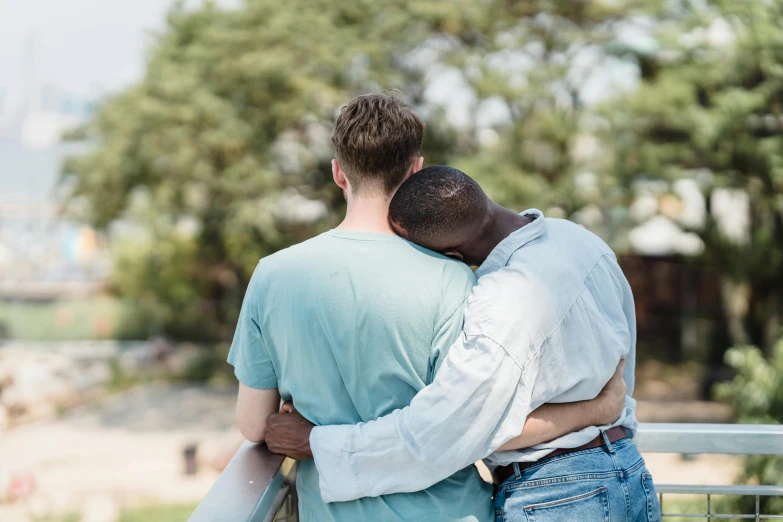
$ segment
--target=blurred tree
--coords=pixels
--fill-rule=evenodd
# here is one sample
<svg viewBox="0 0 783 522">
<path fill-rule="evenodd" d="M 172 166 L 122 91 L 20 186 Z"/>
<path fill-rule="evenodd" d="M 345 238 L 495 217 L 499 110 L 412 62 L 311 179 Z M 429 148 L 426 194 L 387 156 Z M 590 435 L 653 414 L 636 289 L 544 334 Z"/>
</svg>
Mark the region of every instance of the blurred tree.
<svg viewBox="0 0 783 522">
<path fill-rule="evenodd" d="M 661 11 L 665 2 L 535 1 L 497 3 L 490 23 L 482 28 L 480 43 L 469 47 L 453 62 L 475 94 L 474 103 L 470 104 L 471 137 L 461 149 L 455 164 L 476 177 L 498 203 L 518 208 L 533 206 L 541 208 L 549 217 L 567 217 L 585 225 L 616 245 L 621 231 L 616 212 L 626 202 L 625 193 L 614 180 L 608 161 L 612 157 L 603 152 L 596 136 L 605 123 L 596 111 L 600 102 L 615 95 L 622 86 L 612 81 L 612 74 L 623 68 L 628 74 L 628 63 L 606 52 L 621 30 L 634 26 L 638 17 L 649 17 Z"/>
<path fill-rule="evenodd" d="M 120 295 L 136 301 L 140 314 L 132 323 L 152 326 L 156 333 L 199 339 L 228 337 L 247 282 L 258 259 L 334 225 L 344 204 L 341 193 L 331 182 L 332 147 L 329 138 L 335 110 L 357 93 L 378 90 L 378 86 L 402 89 L 415 104 L 421 100 L 424 70 L 405 60 L 408 53 L 434 32 L 451 31 L 456 39 L 473 31 L 470 19 L 476 9 L 467 2 L 451 3 L 392 1 L 380 3 L 363 0 L 337 3 L 324 0 L 293 0 L 282 4 L 268 0 L 250 0 L 235 10 L 224 10 L 209 2 L 192 11 L 180 3 L 171 9 L 165 30 L 155 38 L 142 82 L 103 102 L 95 117 L 74 135 L 95 143 L 88 153 L 68 160 L 62 169 L 73 200 L 84 203 L 84 218 L 102 229 L 115 223 L 116 264 L 113 282 Z M 438 124 L 438 112 L 432 111 L 426 146 L 430 160 L 445 162 L 456 146 L 447 128 Z"/>
<path fill-rule="evenodd" d="M 659 212 L 672 215 L 683 229 L 696 233 L 704 244 L 700 259 L 722 274 L 724 303 L 734 344 L 758 344 L 769 355 L 780 331 L 783 281 L 783 99 L 783 1 L 719 0 L 704 2 L 680 2 L 657 23 L 657 44 L 649 48 L 616 47 L 617 54 L 634 57 L 642 74 L 640 87 L 614 104 L 608 114 L 613 126 L 609 141 L 616 152 L 614 171 L 620 184 L 630 188 L 644 181 L 664 180 L 669 196 L 659 200 Z M 681 201 L 673 189 L 675 180 L 694 179 L 705 196 L 703 219 L 690 220 L 678 215 Z M 724 347 L 715 345 L 711 359 L 719 363 Z"/>
<path fill-rule="evenodd" d="M 336 109 L 357 93 L 387 88 L 399 88 L 422 112 L 429 123 L 424 152 L 428 163 L 457 163 L 476 175 L 501 202 L 518 206 L 534 203 L 567 215 L 603 194 L 592 175 L 582 173 L 577 140 L 589 121 L 583 110 L 581 85 L 604 56 L 600 50 L 615 24 L 647 2 L 541 2 L 404 0 L 331 2 L 326 0 L 248 0 L 235 10 L 222 9 L 210 2 L 192 11 L 179 2 L 170 12 L 165 30 L 154 39 L 143 81 L 103 103 L 94 119 L 75 134 L 95 144 L 87 154 L 69 159 L 63 170 L 74 200 L 84 202 L 85 218 L 100 228 L 115 225 L 116 262 L 113 283 L 119 294 L 137 302 L 140 315 L 131 322 L 158 333 L 197 339 L 229 337 L 248 278 L 259 258 L 335 225 L 344 203 L 340 193 L 331 182 L 329 134 Z M 462 122 L 437 101 L 456 94 L 466 95 Z"/>
<path fill-rule="evenodd" d="M 780 424 L 783 420 L 783 337 L 776 342 L 771 359 L 767 361 L 761 351 L 755 347 L 732 348 L 726 354 L 726 363 L 738 372 L 732 382 L 721 384 L 716 387 L 716 397 L 733 405 L 739 415 L 739 422 L 744 423 L 769 424 Z M 752 456 L 747 458 L 745 478 L 748 482 L 770 485 L 779 485 L 783 483 L 783 456 Z M 762 513 L 783 514 L 783 499 L 772 497 L 763 499 Z M 745 513 L 754 512 L 753 498 L 742 499 L 745 504 L 741 506 Z"/>
</svg>

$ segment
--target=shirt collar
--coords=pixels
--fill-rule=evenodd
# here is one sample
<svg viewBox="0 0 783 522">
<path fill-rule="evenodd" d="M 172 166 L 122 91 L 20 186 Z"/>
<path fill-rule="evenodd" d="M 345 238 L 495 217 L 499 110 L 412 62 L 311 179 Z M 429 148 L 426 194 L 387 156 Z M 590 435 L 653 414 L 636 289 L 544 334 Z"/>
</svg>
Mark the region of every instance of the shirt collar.
<svg viewBox="0 0 783 522">
<path fill-rule="evenodd" d="M 491 252 L 487 258 L 475 272 L 475 276 L 479 278 L 506 266 L 511 256 L 518 250 L 546 233 L 546 223 L 544 214 L 539 209 L 529 209 L 519 214 L 533 219 L 533 221 L 512 233 L 497 245 Z"/>
</svg>

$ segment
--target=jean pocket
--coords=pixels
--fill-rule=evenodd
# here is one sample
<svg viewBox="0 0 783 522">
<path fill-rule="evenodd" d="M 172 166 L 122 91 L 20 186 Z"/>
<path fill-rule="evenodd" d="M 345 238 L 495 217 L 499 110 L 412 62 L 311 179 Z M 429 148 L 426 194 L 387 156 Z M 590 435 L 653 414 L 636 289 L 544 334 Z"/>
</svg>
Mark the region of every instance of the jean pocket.
<svg viewBox="0 0 783 522">
<path fill-rule="evenodd" d="M 524 507 L 527 522 L 557 522 L 568 521 L 591 522 L 610 522 L 607 487 L 602 487 L 596 490 L 580 495 L 549 502 L 530 505 Z"/>
<path fill-rule="evenodd" d="M 662 516 L 659 501 L 654 486 L 652 477 L 650 473 L 641 473 L 642 486 L 645 492 L 646 502 L 647 522 L 661 522 Z"/>
</svg>

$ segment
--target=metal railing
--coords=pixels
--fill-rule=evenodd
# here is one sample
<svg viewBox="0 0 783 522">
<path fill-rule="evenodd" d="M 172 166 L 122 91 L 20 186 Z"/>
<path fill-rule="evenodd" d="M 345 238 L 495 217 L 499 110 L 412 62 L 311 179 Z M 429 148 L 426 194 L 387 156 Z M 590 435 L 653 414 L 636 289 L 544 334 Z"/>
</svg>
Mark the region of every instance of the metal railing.
<svg viewBox="0 0 783 522">
<path fill-rule="evenodd" d="M 190 522 L 297 522 L 297 501 L 295 487 L 295 462 L 272 453 L 262 444 L 254 444 L 246 441 L 240 448 L 189 519 Z"/>
<path fill-rule="evenodd" d="M 298 521 L 295 483 L 295 463 L 271 452 L 264 446 L 247 442 L 241 447 L 190 518 L 190 522 L 294 522 Z M 635 440 L 641 452 L 652 453 L 754 455 L 783 455 L 783 426 L 686 424 L 642 424 Z M 724 485 L 712 486 L 665 484 L 656 483 L 664 518 L 676 517 L 712 520 L 724 519 L 783 520 L 783 515 L 765 514 L 760 512 L 761 497 L 783 496 L 783 486 Z M 718 495 L 737 495 L 755 497 L 755 514 L 714 513 L 712 498 Z M 667 513 L 663 495 L 706 495 L 707 508 L 705 513 Z"/>
<path fill-rule="evenodd" d="M 713 454 L 736 455 L 783 455 L 783 425 L 722 425 L 700 424 L 642 424 L 636 438 L 636 442 L 640 451 L 646 453 Z M 712 520 L 724 519 L 773 520 L 783 520 L 783 514 L 761 514 L 761 497 L 783 496 L 783 486 L 731 485 L 713 485 L 709 486 L 674 484 L 656 484 L 654 484 L 659 496 L 663 518 L 688 518 Z M 667 512 L 664 495 L 706 495 L 706 512 L 694 513 L 681 513 Z M 746 496 L 755 498 L 755 512 L 746 514 L 719 513 L 714 511 L 713 496 Z"/>
</svg>

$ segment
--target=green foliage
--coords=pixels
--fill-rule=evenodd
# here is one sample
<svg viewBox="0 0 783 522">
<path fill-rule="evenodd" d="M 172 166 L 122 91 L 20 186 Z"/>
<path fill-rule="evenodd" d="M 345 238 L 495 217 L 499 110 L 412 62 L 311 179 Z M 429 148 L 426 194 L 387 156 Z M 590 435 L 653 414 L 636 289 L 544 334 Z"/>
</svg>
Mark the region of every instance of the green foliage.
<svg viewBox="0 0 783 522">
<path fill-rule="evenodd" d="M 684 4 L 688 8 L 673 12 L 657 26 L 657 49 L 653 52 L 622 49 L 639 63 L 643 79 L 638 89 L 614 103 L 606 113 L 612 124 L 608 140 L 616 149 L 614 169 L 618 181 L 627 187 L 644 178 L 670 182 L 684 178 L 697 179 L 707 199 L 707 222 L 690 230 L 700 236 L 705 246 L 702 260 L 716 269 L 725 279 L 749 286 L 752 292 L 748 309 L 743 318 L 746 333 L 737 342 L 754 342 L 769 350 L 780 325 L 781 302 L 778 296 L 783 292 L 783 155 L 783 58 L 779 28 L 783 25 L 783 1 L 763 2 L 737 0 Z M 725 233 L 720 224 L 724 211 L 712 207 L 716 190 L 731 189 L 748 196 L 748 233 L 737 236 Z M 746 218 L 740 209 L 728 219 L 739 222 Z M 721 39 L 713 35 L 717 29 L 724 28 Z"/>
<path fill-rule="evenodd" d="M 329 135 L 336 109 L 356 94 L 386 88 L 399 88 L 426 116 L 428 129 L 424 152 L 428 163 L 452 163 L 466 167 L 503 203 L 518 207 L 542 203 L 566 213 L 602 195 L 596 189 L 589 198 L 573 182 L 582 165 L 571 153 L 585 113 L 577 89 L 587 73 L 565 75 L 580 59 L 580 51 L 605 44 L 610 24 L 648 8 L 650 3 L 539 2 L 406 0 L 333 2 L 325 0 L 248 0 L 235 9 L 224 9 L 208 1 L 195 10 L 176 4 L 150 50 L 145 76 L 139 83 L 105 101 L 92 121 L 71 135 L 95 144 L 86 154 L 68 159 L 62 170 L 73 200 L 85 219 L 100 228 L 112 227 L 115 250 L 114 290 L 138 304 L 123 326 L 124 331 L 161 333 L 182 339 L 214 340 L 229 337 L 247 281 L 260 258 L 336 225 L 345 202 L 331 180 Z M 427 82 L 456 68 L 477 96 L 466 125 L 451 127 L 439 107 L 425 103 Z M 475 121 L 484 100 L 500 101 L 507 109 L 507 118 L 494 126 L 499 139 L 488 145 L 477 137 Z M 524 61 L 524 77 L 504 65 Z"/>
<path fill-rule="evenodd" d="M 299 0 L 284 3 L 256 0 L 236 10 L 222 10 L 210 2 L 192 11 L 179 4 L 170 11 L 165 31 L 156 38 L 142 82 L 106 101 L 80 134 L 96 143 L 88 154 L 70 159 L 63 168 L 75 201 L 85 201 L 85 219 L 102 228 L 118 220 L 134 225 L 116 251 L 115 289 L 122 295 L 139 301 L 139 312 L 130 323 L 150 322 L 156 330 L 180 338 L 206 339 L 225 336 L 219 327 L 233 322 L 244 288 L 258 259 L 334 225 L 344 201 L 330 181 L 328 132 L 335 109 L 355 92 L 368 88 L 371 76 L 389 86 L 405 86 L 407 72 L 395 67 L 393 49 L 402 52 L 416 41 L 428 19 L 402 29 L 411 19 L 393 2 L 384 17 L 377 3 L 357 2 L 347 5 Z M 326 205 L 316 220 L 287 220 L 279 218 L 281 201 L 293 195 Z M 428 23 L 434 23 L 442 15 L 434 13 Z"/>
<path fill-rule="evenodd" d="M 664 495 L 662 511 L 666 513 L 675 513 L 687 515 L 702 514 L 707 513 L 707 501 L 706 496 L 698 495 L 671 495 Z M 712 495 L 710 502 L 710 512 L 714 514 L 748 514 L 755 513 L 755 506 L 751 506 L 751 511 L 738 511 L 737 501 L 737 497 L 732 496 Z M 666 522 L 690 522 L 695 519 L 692 517 L 665 517 Z M 732 522 L 738 519 L 728 518 Z"/>
<path fill-rule="evenodd" d="M 492 130 L 466 140 L 454 164 L 474 176 L 494 199 L 505 206 L 520 209 L 536 205 L 552 217 L 569 217 L 587 225 L 610 241 L 616 239 L 607 215 L 600 215 L 592 221 L 580 214 L 579 210 L 592 206 L 609 210 L 625 202 L 606 162 L 612 157 L 596 150 L 586 153 L 579 150 L 585 141 L 590 142 L 600 122 L 586 97 L 585 84 L 596 80 L 599 71 L 614 66 L 605 50 L 614 41 L 616 24 L 638 15 L 657 13 L 661 8 L 660 2 L 515 2 L 495 9 L 494 22 L 483 29 L 482 45 L 466 48 L 455 64 L 463 70 L 468 83 L 476 93 L 479 102 L 491 101 L 505 107 L 506 119 L 492 126 Z M 479 103 L 473 117 L 479 119 L 489 106 Z"/>
<path fill-rule="evenodd" d="M 727 279 L 752 286 L 752 300 L 746 315 L 747 341 L 766 346 L 783 313 L 783 190 L 783 72 L 779 26 L 783 25 L 783 0 L 690 2 L 640 1 L 607 2 L 471 0 L 328 1 L 324 0 L 247 0 L 232 10 L 207 2 L 194 9 L 176 3 L 151 47 L 143 80 L 104 102 L 93 120 L 71 135 L 95 144 L 86 154 L 69 159 L 64 166 L 64 180 L 85 220 L 112 231 L 116 266 L 112 282 L 117 293 L 138 303 L 121 329 L 165 334 L 181 339 L 214 340 L 228 338 L 246 286 L 258 259 L 336 225 L 344 208 L 343 196 L 331 181 L 329 136 L 336 110 L 354 95 L 383 88 L 399 88 L 428 120 L 424 154 L 428 164 L 450 163 L 472 174 L 499 203 L 518 209 L 536 205 L 551 216 L 578 220 L 622 250 L 634 184 L 641 179 L 664 181 L 664 187 L 681 178 L 698 178 L 708 201 L 717 188 L 744 190 L 750 201 L 750 232 L 748 238 L 727 239 L 713 213 L 696 232 L 705 244 L 704 258 Z M 620 66 L 636 68 L 641 76 L 639 88 L 616 99 L 593 88 L 592 101 L 585 86 Z M 453 91 L 468 92 L 460 124 L 431 100 L 433 83 L 453 81 Z M 620 44 L 619 31 L 632 25 L 646 26 L 652 45 Z M 728 25 L 732 41 L 717 44 L 705 36 L 716 22 Z"/>
<path fill-rule="evenodd" d="M 716 397 L 732 405 L 739 414 L 739 422 L 744 423 L 777 424 L 783 423 L 783 337 L 776 344 L 771 360 L 767 360 L 759 349 L 754 347 L 731 348 L 726 354 L 726 363 L 738 372 L 733 381 L 716 386 Z M 783 483 L 783 456 L 751 456 L 746 459 L 745 480 L 755 483 L 777 485 Z M 771 498 L 764 501 L 767 512 L 783 514 L 783 499 Z"/>
</svg>

